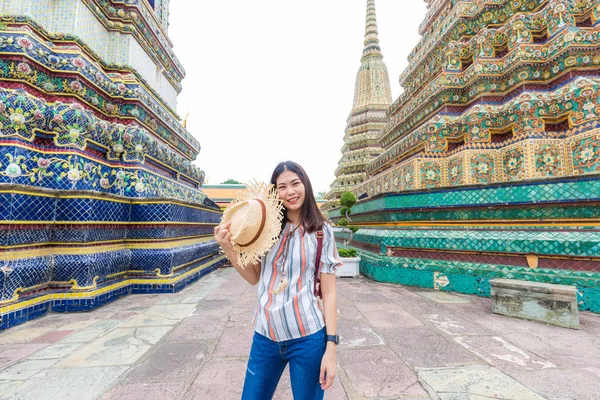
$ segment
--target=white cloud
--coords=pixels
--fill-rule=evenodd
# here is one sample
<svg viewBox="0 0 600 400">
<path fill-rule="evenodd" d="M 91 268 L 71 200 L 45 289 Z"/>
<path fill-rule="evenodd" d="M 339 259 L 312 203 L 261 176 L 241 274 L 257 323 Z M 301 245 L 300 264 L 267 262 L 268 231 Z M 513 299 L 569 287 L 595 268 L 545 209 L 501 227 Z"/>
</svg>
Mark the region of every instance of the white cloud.
<svg viewBox="0 0 600 400">
<path fill-rule="evenodd" d="M 341 153 L 346 119 L 351 111 L 355 77 L 359 67 L 363 47 L 366 6 L 366 0 L 309 0 L 299 1 L 265 0 L 194 1 L 172 0 L 170 8 L 169 35 L 175 46 L 175 51 L 187 72 L 178 101 L 178 113 L 183 117 L 189 110 L 188 130 L 201 142 L 202 150 L 196 163 L 205 171 L 211 184 L 219 183 L 229 178 L 245 181 L 254 179 L 267 181 L 278 161 L 291 160 L 299 163 L 307 170 L 316 192 L 329 190 Z M 376 4 L 380 42 L 390 76 L 393 98 L 401 93 L 398 77 L 407 65 L 406 58 L 420 38 L 417 31 L 426 11 L 425 2 L 418 0 L 378 0 Z"/>
</svg>

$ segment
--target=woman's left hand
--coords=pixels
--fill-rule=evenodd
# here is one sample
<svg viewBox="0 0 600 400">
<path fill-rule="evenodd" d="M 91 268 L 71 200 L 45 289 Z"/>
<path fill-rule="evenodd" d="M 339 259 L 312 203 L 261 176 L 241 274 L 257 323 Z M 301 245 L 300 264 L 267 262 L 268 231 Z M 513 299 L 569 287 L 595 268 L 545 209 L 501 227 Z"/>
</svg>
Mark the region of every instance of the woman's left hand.
<svg viewBox="0 0 600 400">
<path fill-rule="evenodd" d="M 334 344 L 329 344 L 324 355 L 321 362 L 320 379 L 321 389 L 326 390 L 332 386 L 336 375 L 336 347 L 329 347 Z"/>
</svg>

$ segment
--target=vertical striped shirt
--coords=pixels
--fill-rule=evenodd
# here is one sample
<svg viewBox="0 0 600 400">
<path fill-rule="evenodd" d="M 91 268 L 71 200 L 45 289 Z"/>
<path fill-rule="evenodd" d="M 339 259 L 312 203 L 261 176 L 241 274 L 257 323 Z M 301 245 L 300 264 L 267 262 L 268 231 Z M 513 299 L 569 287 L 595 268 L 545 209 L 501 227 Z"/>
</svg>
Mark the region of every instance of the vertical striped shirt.
<svg viewBox="0 0 600 400">
<path fill-rule="evenodd" d="M 267 254 L 262 259 L 260 279 L 258 285 L 258 304 L 254 319 L 254 327 L 256 332 L 278 342 L 294 339 L 310 335 L 317 332 L 324 327 L 323 311 L 318 299 L 313 293 L 317 244 L 316 233 L 306 233 L 302 227 L 287 223 L 279 240 Z M 337 267 L 342 264 L 339 256 L 331 226 L 326 223 L 323 227 L 324 235 L 320 269 L 320 273 L 334 274 Z M 287 287 L 278 293 L 273 293 L 280 284 L 282 276 L 282 265 L 288 282 Z"/>
</svg>

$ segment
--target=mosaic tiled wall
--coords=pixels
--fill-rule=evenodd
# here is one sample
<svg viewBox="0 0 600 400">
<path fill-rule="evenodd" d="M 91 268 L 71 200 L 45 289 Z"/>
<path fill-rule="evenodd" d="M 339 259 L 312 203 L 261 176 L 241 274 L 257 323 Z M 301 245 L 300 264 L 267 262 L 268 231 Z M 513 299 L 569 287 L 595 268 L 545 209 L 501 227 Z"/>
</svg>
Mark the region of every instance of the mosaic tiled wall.
<svg viewBox="0 0 600 400">
<path fill-rule="evenodd" d="M 89 310 L 121 296 L 134 293 L 173 292 L 221 265 L 224 260 L 212 235 L 213 228 L 220 220 L 222 210 L 201 191 L 205 172 L 192 164 L 201 146 L 182 125 L 168 98 L 144 78 L 145 72 L 169 66 L 167 74 L 178 85 L 183 73 L 162 30 L 157 25 L 149 5 L 136 0 L 112 1 L 64 1 L 56 7 L 47 2 L 5 2 L 0 6 L 28 9 L 27 15 L 12 14 L 1 17 L 5 25 L 0 37 L 0 330 L 52 311 L 74 311 Z M 119 53 L 130 55 L 134 41 L 138 60 L 144 65 L 129 67 L 120 65 Z M 157 28 L 151 34 L 146 30 L 149 23 Z M 68 5 L 81 12 L 72 13 Z M 162 8 L 169 2 L 158 2 Z"/>
<path fill-rule="evenodd" d="M 27 1 L 17 0 L 6 0 L 0 7 L 0 16 L 2 20 L 15 21 L 24 18 L 30 19 L 54 34 L 66 36 L 74 34 L 105 61 L 110 64 L 132 66 L 161 96 L 171 107 L 175 108 L 177 94 L 180 90 L 184 71 L 172 50 L 172 45 L 142 0 L 124 2 L 92 0 L 65 0 L 58 2 L 50 0 Z M 160 84 L 156 83 L 157 71 L 157 63 L 163 71 L 165 83 Z"/>
<path fill-rule="evenodd" d="M 361 271 L 376 280 L 489 296 L 489 279 L 500 277 L 577 286 L 580 308 L 600 313 L 600 57 L 600 8 L 595 0 L 542 0 L 520 1 L 496 0 L 431 0 L 429 11 L 420 29 L 422 39 L 409 57 L 409 66 L 400 77 L 404 92 L 387 111 L 390 122 L 380 132 L 379 142 L 385 151 L 367 167 L 368 180 L 352 189 L 361 200 L 352 210 L 352 223 L 361 226 L 352 243 L 362 254 Z M 340 218 L 336 209 L 329 213 L 334 221 Z M 348 236 L 339 231 L 339 241 Z"/>
</svg>

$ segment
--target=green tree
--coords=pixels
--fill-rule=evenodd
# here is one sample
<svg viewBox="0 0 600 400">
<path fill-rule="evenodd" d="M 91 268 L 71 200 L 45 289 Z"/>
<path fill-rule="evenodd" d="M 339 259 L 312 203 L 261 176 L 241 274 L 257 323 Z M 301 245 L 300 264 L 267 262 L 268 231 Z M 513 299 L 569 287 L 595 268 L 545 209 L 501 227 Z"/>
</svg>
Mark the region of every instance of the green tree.
<svg viewBox="0 0 600 400">
<path fill-rule="evenodd" d="M 229 179 L 225 181 L 220 184 L 240 184 L 242 183 L 234 179 Z"/>
<path fill-rule="evenodd" d="M 359 229 L 360 227 L 348 225 L 351 221 L 350 215 L 352 207 L 356 204 L 357 200 L 356 196 L 351 192 L 348 191 L 343 193 L 340 199 L 340 204 L 342 207 L 340 210 L 340 215 L 343 217 L 338 221 L 338 225 L 343 227 L 350 234 L 348 239 L 343 243 L 346 248 L 352 240 L 353 236 Z"/>
</svg>

